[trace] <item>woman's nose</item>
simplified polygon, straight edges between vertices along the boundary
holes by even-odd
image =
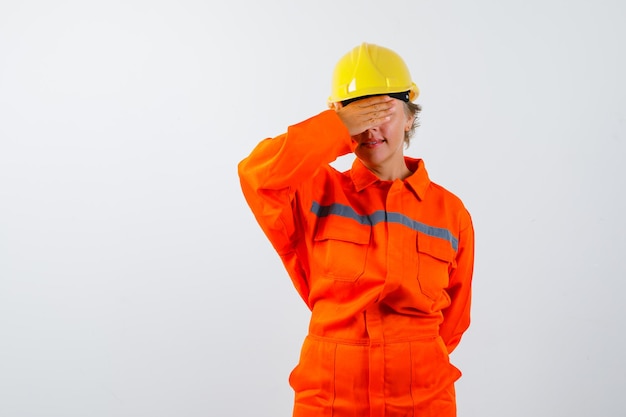
[[[374,128],[367,129],[366,132],[368,138],[371,138],[375,136],[375,135],[378,131],[379,130],[378,127],[372,127]]]

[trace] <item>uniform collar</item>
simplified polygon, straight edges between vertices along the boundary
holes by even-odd
[[[430,182],[423,160],[405,156],[404,158],[408,168],[414,173],[403,182],[412,189],[416,193],[420,200],[424,198],[425,194]],[[362,162],[357,158],[355,158],[350,172],[351,178],[358,192],[369,186],[379,181],[379,178],[364,166]]]

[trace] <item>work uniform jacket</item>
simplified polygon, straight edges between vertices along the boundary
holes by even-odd
[[[311,311],[309,331],[303,345],[299,363],[290,375],[290,383],[295,392],[294,417],[363,417],[430,416],[447,417],[456,415],[454,383],[462,374],[449,361],[448,354],[456,347],[469,324],[470,290],[473,265],[473,229],[470,216],[459,198],[430,180],[422,160],[405,157],[406,165],[414,173],[404,180],[382,181],[356,159],[348,172],[341,172],[328,165],[338,157],[353,151],[355,146],[347,129],[334,111],[329,110],[288,128],[285,134],[262,141],[238,166],[243,193],[258,222],[281,258],[298,292]]]

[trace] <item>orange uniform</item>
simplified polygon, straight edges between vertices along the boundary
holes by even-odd
[[[290,383],[295,392],[294,417],[373,417],[428,416],[447,417],[456,415],[454,383],[462,374],[449,361],[448,354],[456,347],[469,324],[470,292],[473,264],[473,228],[469,213],[457,197],[429,180],[423,161],[405,157],[408,168],[415,173],[404,180],[381,181],[356,158],[350,171],[342,173],[328,165],[338,157],[353,151],[354,146],[348,131],[334,111],[328,110],[289,128],[285,134],[262,141],[238,166],[243,193],[258,222],[280,256],[297,290],[312,312],[308,334],[304,342],[299,363],[290,375]]]

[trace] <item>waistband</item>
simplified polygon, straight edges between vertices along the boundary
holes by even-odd
[[[366,338],[354,339],[338,338],[326,336],[322,336],[310,333],[306,337],[313,340],[330,343],[343,345],[366,346],[370,346],[372,343],[372,339]],[[407,337],[388,339],[384,339],[381,341],[374,341],[378,344],[392,344],[416,342],[432,341],[438,338],[439,334],[428,334],[411,337]]]

